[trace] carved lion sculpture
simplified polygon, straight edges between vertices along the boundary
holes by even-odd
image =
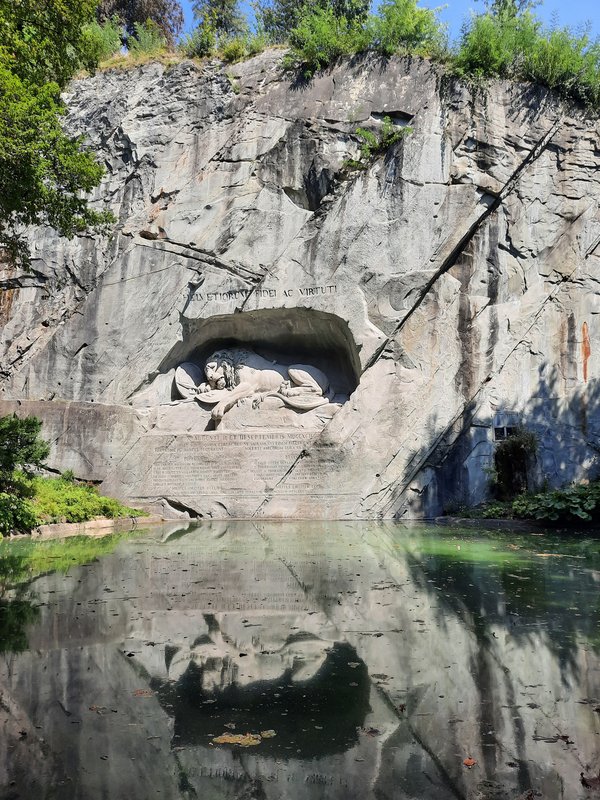
[[[220,421],[225,413],[243,399],[252,397],[255,408],[267,397],[279,397],[287,406],[302,411],[310,410],[330,402],[332,395],[329,388],[329,381],[325,374],[313,366],[298,364],[287,366],[269,361],[248,349],[233,348],[217,351],[211,355],[204,366],[205,382],[197,383],[201,370],[197,365],[189,362],[183,364],[176,370],[175,381],[180,395],[187,398],[194,397],[198,402],[213,405],[212,416],[216,422]]]

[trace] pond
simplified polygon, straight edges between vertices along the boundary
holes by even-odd
[[[583,536],[452,530],[384,523],[179,523],[123,537],[43,543],[4,542],[0,547],[0,714],[0,798],[147,800],[151,798],[204,798],[208,800],[401,800],[517,800],[571,800],[599,796],[600,742],[600,542]]]

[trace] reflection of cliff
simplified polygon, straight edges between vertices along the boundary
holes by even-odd
[[[350,645],[337,643],[325,651],[320,642],[319,665],[313,675],[304,679],[290,666],[278,676],[245,684],[239,681],[239,671],[227,657],[190,661],[185,671],[176,681],[168,682],[152,679],[151,686],[156,689],[160,703],[174,719],[174,745],[207,745],[215,732],[273,730],[277,735],[261,744],[261,756],[282,756],[294,754],[294,758],[320,758],[347,750],[356,745],[369,708],[369,685],[367,668]],[[215,685],[214,674],[227,675],[224,688]],[[302,673],[306,664],[300,665]]]
[[[54,785],[53,800],[88,800],[102,796],[146,800],[150,797],[283,800],[451,800],[484,797],[514,798],[532,788],[547,800],[585,798],[578,776],[600,758],[600,717],[594,710],[600,699],[599,660],[587,636],[597,624],[593,587],[598,584],[597,559],[557,541],[536,537],[534,550],[522,540],[507,537],[471,541],[457,534],[443,536],[394,526],[339,524],[235,524],[215,529],[208,525],[162,542],[159,535],[123,544],[115,554],[73,570],[66,576],[46,575],[34,583],[41,618],[27,631],[31,651],[6,657],[0,665],[0,680],[9,750],[0,760],[0,798],[12,779],[22,797],[44,799]],[[220,734],[258,732],[268,729],[276,734],[245,750],[212,742]],[[462,766],[467,754],[479,762],[471,771]]]

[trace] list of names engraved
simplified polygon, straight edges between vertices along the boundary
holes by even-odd
[[[230,432],[224,433],[212,432],[165,438],[155,448],[150,482],[152,494],[176,494],[180,496],[190,496],[225,494],[260,494],[273,490],[300,455],[316,436],[315,432],[262,431],[245,433]],[[292,492],[303,492],[308,487],[304,484],[289,487]],[[315,470],[314,478],[315,488],[318,488],[320,477]]]

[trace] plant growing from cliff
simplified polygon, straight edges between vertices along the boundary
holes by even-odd
[[[359,159],[349,159],[343,165],[350,169],[365,169],[373,159],[389,150],[393,145],[402,140],[413,132],[413,128],[409,126],[397,127],[389,116],[385,116],[382,121],[381,128],[377,134],[372,130],[360,127],[356,129],[355,134],[361,142]]]
[[[437,20],[436,11],[420,8],[417,0],[384,0],[376,15],[356,14],[349,13],[334,2],[315,5],[305,5],[296,25],[289,33],[290,52],[286,63],[288,67],[301,67],[307,77],[326,67],[342,56],[368,51],[374,51],[386,56],[396,53],[415,53],[423,55],[440,54],[444,48],[445,36],[443,30]]]
[[[11,263],[28,264],[29,249],[23,232],[24,226],[46,224],[68,237],[90,228],[102,228],[112,220],[112,215],[92,210],[83,195],[98,185],[104,170],[80,141],[66,135],[60,124],[64,109],[59,93],[77,68],[86,61],[84,26],[93,20],[95,0],[22,0],[17,3],[0,2],[0,96],[2,100],[0,119],[0,246]]]
[[[560,93],[594,107],[600,106],[600,43],[591,39],[588,32],[575,33],[568,28],[545,27],[532,11],[535,3],[513,0],[497,0],[489,4],[483,13],[473,15],[463,29],[460,44],[453,60],[453,66],[456,73],[462,76],[479,78],[498,77],[535,81]]]
[[[377,52],[388,57],[398,53],[414,53],[427,56],[440,55],[446,51],[446,37],[444,29],[437,20],[436,11],[419,7],[416,0],[384,0],[379,7],[377,15],[372,16],[370,20],[370,47]]]
[[[360,20],[350,19],[336,14],[331,6],[323,8],[319,7],[305,11],[295,28],[290,31],[289,36],[290,51],[284,60],[284,67],[289,68],[301,68],[305,77],[309,78],[318,71],[328,66],[341,57],[368,49],[369,42],[367,30]]]
[[[242,60],[247,54],[246,38],[240,37],[236,37],[227,41],[223,46],[220,54],[223,60],[228,63],[232,63]]]
[[[275,43],[283,43],[287,41],[291,30],[299,24],[301,18],[315,10],[330,8],[336,17],[346,19],[350,21],[364,23],[368,16],[370,2],[366,0],[257,0],[254,7],[260,32],[264,34],[269,41]]]
[[[183,38],[179,46],[180,51],[188,58],[201,58],[210,56],[214,53],[216,46],[216,30],[210,20],[206,20],[195,28],[192,33]]]

